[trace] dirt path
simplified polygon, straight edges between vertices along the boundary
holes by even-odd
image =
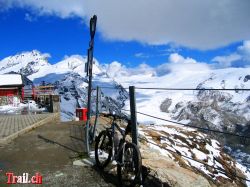
[[[84,186],[91,187],[114,186],[112,183],[106,182],[96,170],[90,167],[73,166],[72,162],[80,157],[85,157],[82,153],[84,144],[79,139],[82,135],[82,127],[73,123],[68,123],[52,122],[54,123],[47,124],[25,134],[19,137],[7,145],[0,147],[0,186],[6,186],[7,179],[6,172],[12,172],[16,175],[23,175],[24,172],[34,176],[37,171],[42,175],[43,186]],[[30,185],[22,185],[24,186],[32,186]],[[22,186],[20,185],[13,185],[16,186]]]

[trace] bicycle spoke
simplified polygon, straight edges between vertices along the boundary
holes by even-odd
[[[138,148],[135,144],[131,143],[126,143],[124,152],[121,158],[120,158],[122,162],[122,165],[118,167],[118,174],[122,185],[128,186],[132,186],[136,183],[137,183],[139,178],[140,178],[141,159],[140,154]]]
[[[96,140],[95,151],[95,157],[97,166],[102,169],[107,166],[111,159],[112,153],[112,139],[108,132],[104,131],[102,131],[99,135]]]

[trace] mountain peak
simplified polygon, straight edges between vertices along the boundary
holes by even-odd
[[[87,58],[86,56],[76,55],[70,55],[72,56],[67,56],[61,61],[53,65],[56,68],[63,70],[73,71],[73,72],[77,73],[83,77],[85,76],[85,63],[87,62]],[[93,74],[98,74],[102,72],[99,66],[99,63],[94,57],[93,62],[94,60],[93,69]]]
[[[7,73],[11,71],[21,73],[28,76],[38,71],[43,66],[50,66],[49,62],[48,64],[48,58],[51,56],[47,53],[42,54],[40,51],[36,50],[31,50],[33,51],[25,52],[24,52],[17,54],[16,55],[7,57],[0,61],[0,72],[3,73]]]

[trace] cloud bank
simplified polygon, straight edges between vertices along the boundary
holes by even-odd
[[[238,47],[236,51],[228,55],[224,56],[216,56],[216,57],[212,59],[212,62],[218,63],[214,65],[224,68],[233,66],[244,67],[249,67],[250,65],[250,40],[246,40],[248,41],[244,41],[242,45]]]
[[[128,0],[124,1],[120,0],[106,0],[104,1],[98,0],[11,0],[2,0],[0,3],[0,9],[5,10],[14,7],[29,8],[35,15],[55,15],[62,18],[66,18],[75,16],[80,17],[88,24],[88,20],[93,14],[97,14],[98,18],[98,30],[105,39],[112,40],[130,41],[133,40],[149,44],[162,44],[175,43],[183,46],[205,50],[212,49],[227,45],[233,42],[250,39],[250,1],[248,0],[188,0],[136,0],[138,1]]]
[[[188,72],[192,73],[195,72],[199,72],[210,71],[212,68],[208,64],[201,62],[196,61],[196,60],[189,57],[185,58],[179,54],[177,53],[172,53],[169,57],[167,62],[160,65],[156,67],[152,67],[146,64],[141,64],[138,66],[133,68],[129,68],[122,64],[122,63],[115,61],[110,64],[107,64],[103,67],[105,68],[108,75],[113,78],[118,77],[123,77],[138,76],[142,75],[155,76],[163,76],[169,73],[173,73],[180,74],[184,72]]]

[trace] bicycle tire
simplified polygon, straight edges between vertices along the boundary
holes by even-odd
[[[106,130],[103,130],[98,136],[95,141],[95,156],[96,164],[98,168],[103,169],[108,165],[111,160],[113,147],[111,134]],[[103,159],[100,158],[100,153],[102,154],[104,151],[104,154],[109,154],[103,156]],[[103,148],[99,147],[99,145],[100,143],[100,146],[104,146]],[[101,145],[102,143],[105,143],[105,145]],[[103,142],[103,141],[107,140],[107,142]]]
[[[134,186],[141,183],[141,171],[142,161],[140,152],[138,147],[136,144],[128,142],[128,143],[125,144],[124,149],[126,150],[121,151],[118,162],[120,162],[117,165],[117,173],[119,182],[119,186]],[[126,180],[122,177],[125,177],[123,173],[126,169],[128,169],[127,167],[129,164],[132,165],[134,172],[134,177],[130,178],[132,179],[126,179]],[[127,152],[130,148],[131,149],[133,153],[132,154],[132,159],[131,157],[129,163],[125,163],[127,162],[124,154],[127,154]],[[125,161],[124,162],[124,163],[121,162]],[[132,164],[131,162],[132,160]]]

